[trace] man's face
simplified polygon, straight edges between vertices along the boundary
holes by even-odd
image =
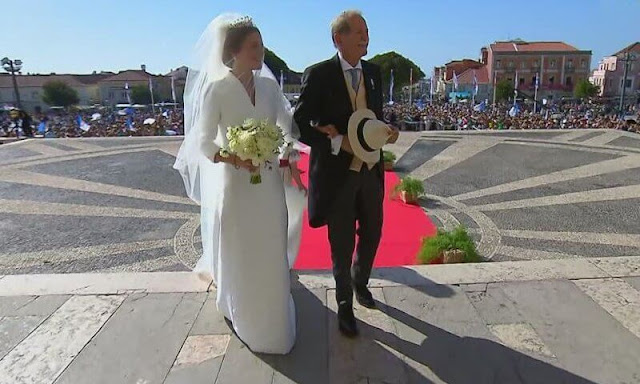
[[[350,31],[344,34],[338,34],[337,39],[338,46],[345,56],[353,57],[356,56],[360,58],[366,56],[368,49],[369,38],[367,25],[364,19],[358,16],[354,16],[349,19]]]

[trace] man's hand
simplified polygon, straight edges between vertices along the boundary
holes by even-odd
[[[325,134],[330,138],[333,138],[339,135],[339,133],[335,126],[331,124],[324,126],[317,125],[316,128],[319,131]]]
[[[398,140],[399,136],[399,131],[396,127],[389,125],[389,129],[391,130],[391,134],[388,140],[387,139],[387,143],[392,144],[396,142]]]

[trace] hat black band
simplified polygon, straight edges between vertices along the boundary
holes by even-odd
[[[363,149],[369,152],[373,152],[375,150],[369,146],[366,142],[364,138],[363,131],[364,126],[367,122],[371,120],[370,118],[363,118],[360,122],[357,127],[357,137],[359,142]]]

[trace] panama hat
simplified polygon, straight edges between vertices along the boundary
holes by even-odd
[[[377,119],[375,113],[368,109],[362,109],[354,112],[351,116],[348,123],[348,139],[355,156],[367,163],[377,163],[380,159],[380,150],[387,142],[392,133],[387,124]]]

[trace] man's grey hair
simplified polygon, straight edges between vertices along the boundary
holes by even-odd
[[[331,24],[331,34],[334,45],[336,47],[335,37],[333,37],[337,34],[346,34],[351,32],[351,28],[349,24],[349,21],[352,17],[357,16],[364,19],[362,12],[358,10],[348,10],[344,11],[335,18]]]

